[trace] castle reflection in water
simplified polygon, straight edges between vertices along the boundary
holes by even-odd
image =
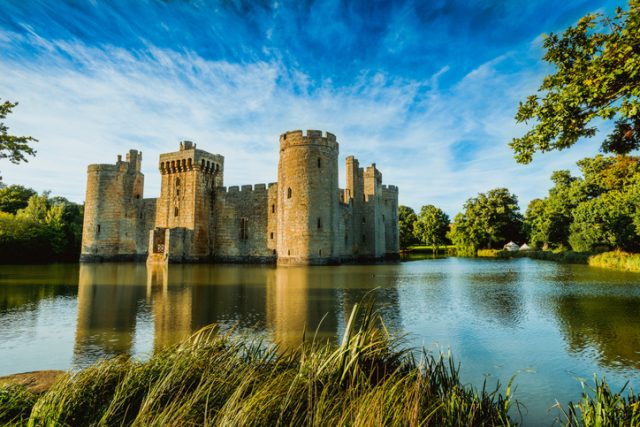
[[[335,268],[323,275],[322,267],[302,267],[276,268],[267,266],[207,265],[153,265],[121,264],[81,264],[79,274],[78,315],[74,354],[74,366],[85,366],[101,358],[118,354],[135,355],[142,351],[158,350],[182,340],[203,327],[215,323],[226,329],[235,328],[238,333],[275,343],[283,350],[295,348],[301,343],[305,330],[307,336],[336,341],[355,303],[359,302],[368,294],[366,289],[350,289],[349,283],[353,278],[353,272],[336,275]],[[396,288],[389,287],[381,291],[380,304],[373,300],[374,305],[384,304],[385,322],[392,329],[398,327],[399,307]],[[140,344],[146,340],[153,340],[151,345]]]

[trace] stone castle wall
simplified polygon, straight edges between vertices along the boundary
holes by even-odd
[[[88,261],[148,258],[152,262],[218,261],[223,262],[277,262],[283,265],[327,264],[350,260],[371,259],[397,255],[399,251],[397,214],[398,200],[398,187],[382,185],[382,175],[374,164],[364,169],[352,155],[346,158],[347,181],[345,189],[338,188],[338,142],[333,134],[311,130],[287,132],[281,135],[278,183],[223,187],[224,157],[200,150],[190,141],[181,142],[179,151],[160,155],[161,193],[158,199],[142,199],[144,176],[140,171],[141,154],[132,149],[124,162],[119,158],[115,165],[89,165],[81,260]]]
[[[274,262],[276,258],[275,247],[275,213],[272,208],[277,190],[277,185],[256,184],[256,185],[231,186],[227,190],[223,187],[217,189],[215,202],[216,218],[216,234],[214,260],[230,262],[247,262],[253,260],[264,262]]]

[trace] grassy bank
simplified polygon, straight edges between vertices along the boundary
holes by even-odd
[[[520,258],[527,257],[535,259],[551,261],[574,264],[588,264],[589,258],[594,254],[590,253],[577,252],[571,251],[561,251],[557,252],[549,251],[530,250],[526,251],[510,251],[494,249],[478,250],[477,257],[510,258]]]
[[[435,357],[422,351],[420,357],[400,346],[401,342],[389,336],[380,318],[369,311],[359,314],[356,307],[347,325],[342,343],[338,347],[327,344],[306,344],[293,352],[281,354],[256,343],[220,335],[215,328],[204,330],[180,345],[156,354],[145,362],[117,358],[98,363],[77,373],[63,375],[46,394],[37,397],[17,387],[0,388],[0,424],[61,425],[337,425],[367,426],[372,425],[508,425],[512,423],[507,414],[511,400],[508,389],[504,396],[496,391],[476,390],[461,384],[455,364],[447,357]]]
[[[531,250],[525,251],[483,250],[478,250],[478,257],[507,258],[514,258],[527,257],[536,259],[575,264],[587,264],[591,266],[633,272],[640,272],[640,254],[636,254],[619,251],[613,251],[596,254],[588,252],[558,251],[560,252]]]
[[[63,374],[45,394],[32,393],[23,386],[0,384],[0,425],[61,425],[65,426],[96,425],[214,425],[253,426],[276,425],[419,426],[516,425],[507,415],[513,403],[509,385],[502,395],[497,388],[491,391],[474,389],[461,383],[457,368],[450,357],[435,357],[423,351],[418,359],[415,353],[400,346],[401,342],[388,335],[379,317],[367,310],[359,316],[357,305],[346,327],[343,341],[338,347],[315,343],[303,345],[297,351],[281,354],[258,343],[222,335],[213,327],[201,331],[181,344],[156,354],[144,363],[121,357],[100,362],[80,372]],[[611,391],[605,381],[596,379],[594,388],[584,393],[578,404],[557,405],[560,424],[568,426],[640,426],[640,398],[630,393],[627,397]]]
[[[613,251],[611,252],[607,252],[590,257],[588,263],[590,266],[620,270],[634,272],[640,272],[640,254],[635,254],[619,251]]]

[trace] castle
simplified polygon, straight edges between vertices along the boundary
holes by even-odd
[[[382,175],[374,164],[363,169],[352,155],[346,158],[346,189],[338,188],[338,159],[339,145],[334,134],[310,130],[288,132],[281,135],[277,183],[223,187],[224,157],[201,150],[189,141],[181,141],[179,151],[160,155],[161,191],[159,198],[143,198],[144,177],[141,171],[142,153],[131,149],[124,160],[119,155],[116,164],[93,164],[88,166],[81,261],[145,260],[153,262],[255,262],[289,265],[326,264],[393,257],[399,254],[398,205],[398,187],[382,185]]]

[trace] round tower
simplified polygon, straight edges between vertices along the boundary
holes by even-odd
[[[306,135],[300,130],[285,133],[280,136],[280,155],[278,167],[277,226],[277,248],[278,264],[289,265],[325,264],[338,261],[334,242],[337,237],[339,200],[338,179],[338,145],[335,135],[314,130],[307,130]]]
[[[87,186],[85,202],[81,252],[80,261],[90,261],[132,259],[136,256],[136,236],[135,232],[138,218],[137,210],[139,202],[143,195],[144,176],[140,171],[141,153],[136,150],[130,150],[124,162],[119,155],[115,164],[93,164],[88,166],[87,173]]]

